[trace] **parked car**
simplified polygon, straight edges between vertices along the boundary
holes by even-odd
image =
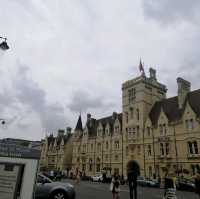
[[[82,176],[81,179],[83,181],[91,181],[93,179],[89,176]]]
[[[139,186],[148,187],[159,187],[159,183],[157,181],[153,180],[145,179],[144,177],[140,176],[139,176],[137,180],[137,182]]]
[[[101,173],[100,175],[96,175],[91,177],[92,179],[92,181],[97,182],[102,182],[103,181],[103,177]]]
[[[58,182],[54,182],[47,177],[41,174],[38,174],[37,179],[37,181],[35,191],[35,199],[75,199],[75,191],[73,185],[72,185],[69,183]]]
[[[176,183],[176,187],[178,190],[187,191],[191,191],[191,192],[195,191],[195,186],[194,182],[191,181],[185,178],[183,178],[179,177],[181,178],[177,178]]]

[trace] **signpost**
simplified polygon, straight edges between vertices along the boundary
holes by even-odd
[[[34,187],[35,185],[36,177],[40,155],[40,151],[38,150],[18,146],[11,144],[4,144],[0,143],[0,198],[3,199],[33,199],[34,195]]]

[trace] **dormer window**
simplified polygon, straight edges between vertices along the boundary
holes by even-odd
[[[188,119],[190,120],[185,120],[185,124],[187,129],[190,130],[194,128],[194,123],[193,119]]]
[[[115,127],[115,133],[119,133],[119,126],[117,124]]]
[[[98,136],[102,136],[102,129],[98,129]]]
[[[167,131],[166,126],[166,124],[160,124],[159,126],[160,130],[160,135],[163,136],[161,135],[166,135]]]
[[[110,129],[106,128],[105,132],[108,137],[110,135],[109,130]]]

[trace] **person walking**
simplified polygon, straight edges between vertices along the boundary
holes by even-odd
[[[163,198],[166,199],[170,198],[171,199],[177,199],[176,194],[176,178],[174,174],[168,175],[168,172],[167,172],[164,179],[164,194]]]
[[[198,195],[200,199],[200,170],[198,170],[197,173],[194,178],[195,180],[195,184],[196,192]]]
[[[137,179],[138,175],[134,172],[129,172],[128,175],[128,181],[129,187],[130,199],[133,199],[133,190],[134,192],[134,199],[137,199]]]
[[[76,184],[79,185],[80,183],[80,172],[77,168],[76,173]]]
[[[119,175],[115,172],[112,179],[110,187],[110,189],[112,193],[112,199],[119,199],[120,186],[120,182]]]
[[[129,161],[129,163],[127,165],[127,173],[129,188],[130,199],[133,199],[133,190],[134,192],[134,199],[137,199],[137,179],[140,174],[140,169],[138,163],[135,161]]]

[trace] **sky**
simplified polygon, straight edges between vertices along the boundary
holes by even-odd
[[[200,0],[174,0],[103,0],[99,1],[89,0],[18,0],[6,1],[0,0],[0,36],[8,37],[9,51],[0,51],[0,117],[6,119],[6,124],[0,126],[0,138],[10,137],[34,140],[39,140],[49,133],[55,133],[59,128],[63,129],[69,126],[74,130],[80,111],[84,121],[88,112],[96,119],[107,116],[114,112],[121,112],[121,86],[124,81],[134,78],[140,75],[138,68],[140,57],[144,63],[144,67],[147,75],[150,67],[156,68],[157,73],[157,79],[168,87],[168,97],[177,95],[177,87],[176,78],[181,77],[191,82],[192,90],[200,88],[199,78],[200,74],[199,62],[200,42]]]

